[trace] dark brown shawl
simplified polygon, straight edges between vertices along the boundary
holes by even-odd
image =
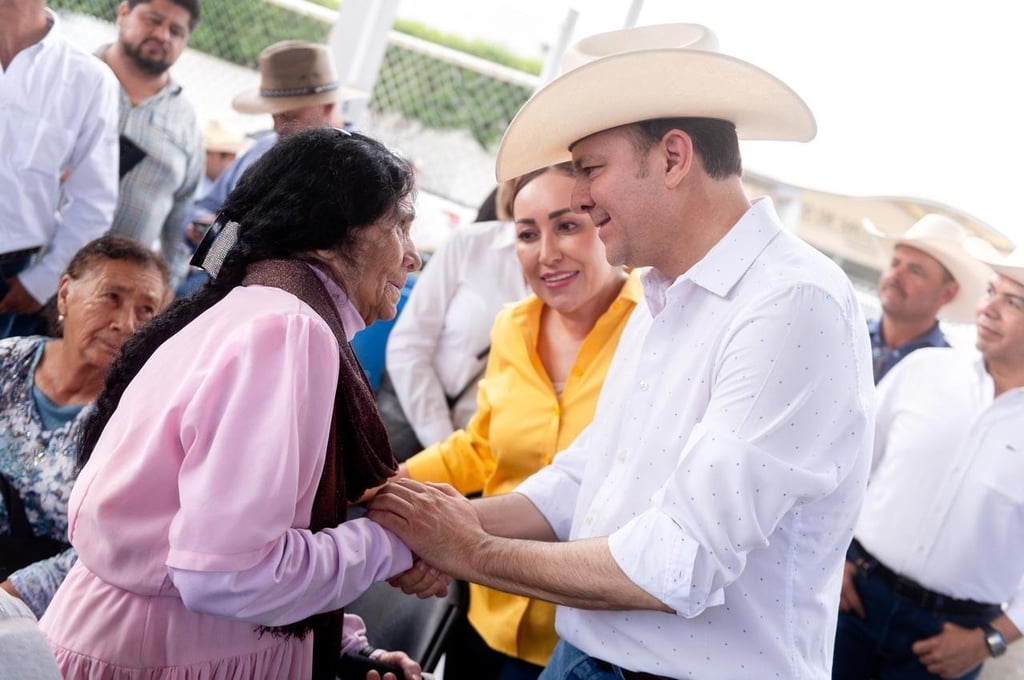
[[[390,447],[385,427],[377,411],[372,389],[348,342],[341,319],[329,294],[315,273],[303,262],[291,260],[264,260],[249,266],[243,285],[261,285],[279,288],[294,295],[307,304],[328,324],[337,339],[340,350],[339,377],[323,472],[314,498],[310,526],[313,532],[336,526],[345,520],[348,503],[357,499],[368,489],[381,484],[396,471],[397,466]],[[334,680],[340,651],[343,610],[316,615],[293,624],[265,629],[276,635],[303,637],[312,630],[314,634],[313,679]],[[304,408],[305,404],[296,404],[295,408]]]

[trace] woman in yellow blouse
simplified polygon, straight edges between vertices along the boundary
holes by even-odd
[[[607,263],[604,246],[590,217],[572,213],[569,200],[574,183],[571,166],[564,164],[526,174],[513,184],[513,213],[518,256],[533,295],[504,309],[496,319],[491,334],[491,348],[485,375],[478,387],[477,412],[465,428],[407,460],[398,473],[420,481],[446,482],[465,494],[495,495],[510,492],[526,477],[546,465],[579,434],[592,418],[600,389],[622,331],[642,292],[637,276]],[[555,644],[554,605],[474,585],[470,586],[469,626],[457,632],[448,647],[445,665],[445,680],[535,679],[546,663]]]

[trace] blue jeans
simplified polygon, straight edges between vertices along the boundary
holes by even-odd
[[[911,649],[913,642],[939,634],[945,621],[967,628],[978,627],[992,619],[993,615],[955,615],[939,614],[919,607],[896,595],[885,581],[857,569],[855,583],[866,613],[864,620],[852,613],[839,613],[832,680],[862,680],[870,678],[881,680],[924,680],[939,677],[929,673]],[[959,680],[973,680],[980,672],[980,666],[961,676]]]
[[[11,337],[42,334],[45,329],[45,321],[40,313],[26,314],[7,314],[0,314],[0,339]],[[0,298],[4,297],[8,291],[7,279],[16,275],[28,267],[32,260],[32,256],[28,256],[0,263]]]
[[[561,639],[556,646],[546,668],[540,676],[539,680],[623,680],[623,676],[618,667],[590,656]]]

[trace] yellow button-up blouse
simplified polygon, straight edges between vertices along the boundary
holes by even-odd
[[[454,432],[447,440],[438,443],[407,460],[409,476],[417,480],[449,483],[464,494],[480,492],[485,496],[507,493],[534,472],[549,464],[557,453],[567,447],[591,421],[603,382],[624,326],[643,292],[636,270],[630,274],[616,299],[599,319],[582,344],[560,396],[542,366],[537,347],[543,303],[534,295],[504,309],[497,317],[491,333],[491,349],[485,374],[478,387],[477,410],[465,429]],[[496,651],[539,665],[546,665],[556,641],[553,605],[471,584],[469,619],[482,638]]]

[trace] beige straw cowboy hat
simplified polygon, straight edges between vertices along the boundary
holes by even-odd
[[[497,153],[496,176],[502,182],[535,169],[571,159],[569,147],[578,140],[598,132],[634,122],[665,117],[705,117],[732,121],[741,139],[808,141],[816,135],[815,119],[806,104],[788,85],[760,68],[717,51],[717,41],[710,29],[694,24],[669,24],[620,30],[586,38],[575,45],[563,63],[563,73],[535,93],[520,109],[506,131]]]
[[[905,245],[924,252],[942,264],[952,275],[960,287],[958,293],[950,302],[940,309],[938,314],[940,318],[957,323],[973,323],[977,306],[992,275],[991,269],[968,251],[969,243],[980,239],[971,236],[967,230],[951,218],[936,214],[927,214],[916,222],[904,234],[892,234],[881,231],[868,219],[863,220],[863,229],[876,238],[887,256],[896,245]]]
[[[966,245],[968,251],[991,268],[996,273],[1011,279],[1019,284],[1024,286],[1024,247],[1018,247],[1013,251],[1007,254],[1001,253],[984,240],[975,238],[969,240]]]
[[[236,127],[219,118],[212,118],[205,120],[201,127],[201,132],[205,151],[212,152],[238,154],[247,144],[247,139],[244,133]]]
[[[234,97],[233,108],[242,113],[253,114],[263,113],[274,114],[309,106],[369,97],[366,92],[341,86],[328,48],[323,45],[295,40],[288,40],[273,44],[262,51],[259,58],[260,86],[247,90]]]

